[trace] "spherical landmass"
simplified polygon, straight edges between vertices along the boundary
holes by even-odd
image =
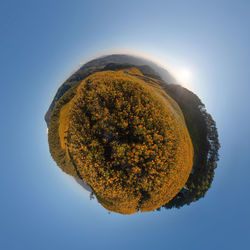
[[[99,202],[108,210],[124,214],[132,214],[139,210],[143,212],[157,210],[162,206],[168,208],[190,203],[190,200],[197,200],[210,186],[201,184],[200,178],[209,180],[211,185],[211,176],[219,144],[217,138],[210,145],[208,139],[217,134],[216,126],[209,135],[209,124],[214,124],[212,118],[205,112],[204,105],[200,102],[199,98],[179,85],[166,83],[175,80],[167,73],[142,59],[124,55],[112,55],[91,61],[86,64],[70,77],[59,89],[45,117],[49,129],[48,136],[51,155],[62,170],[89,185]],[[207,156],[212,147],[213,161]],[[183,195],[183,187],[188,191]],[[217,145],[217,149],[210,146]],[[200,171],[205,169],[209,172]]]
[[[177,104],[164,92],[152,83],[143,80],[143,75],[136,69],[98,72],[88,77],[80,83],[73,98],[61,108],[59,119],[59,136],[61,147],[65,149],[67,158],[72,164],[82,180],[90,185],[96,196],[103,206],[110,210],[126,214],[134,213],[139,210],[144,211],[151,211],[163,205],[174,197],[185,184],[192,169],[193,151],[191,140],[188,133],[182,113]]]

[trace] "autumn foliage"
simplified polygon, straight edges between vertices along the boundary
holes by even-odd
[[[176,102],[172,99],[158,86],[148,78],[146,82],[142,75],[136,68],[124,71],[106,71],[94,73],[81,82],[70,99],[61,107],[58,120],[56,133],[59,140],[58,145],[65,153],[65,161],[69,161],[74,175],[90,185],[100,203],[109,210],[125,214],[130,214],[139,210],[143,211],[152,211],[170,201],[181,189],[187,181],[193,165],[193,146],[181,111]],[[49,137],[53,135],[49,131]],[[52,152],[54,147],[50,145]]]

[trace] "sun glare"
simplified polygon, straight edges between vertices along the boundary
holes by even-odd
[[[185,85],[186,84],[191,80],[192,75],[191,71],[187,68],[183,68],[179,70],[178,71],[176,75],[176,77],[180,83]]]

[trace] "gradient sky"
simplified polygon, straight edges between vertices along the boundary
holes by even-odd
[[[0,236],[0,250],[33,249],[87,249],[168,249],[172,250],[241,249],[248,249],[250,232],[249,190],[250,163],[249,159],[250,137],[249,96],[250,34],[250,1],[157,1],[107,1],[69,1],[37,0],[27,1],[0,0],[0,23],[1,129]],[[108,212],[95,201],[90,201],[87,193],[83,190],[58,168],[49,153],[44,115],[59,85],[83,62],[92,57],[112,51],[128,51],[144,55],[164,64],[178,72],[187,67],[193,75],[184,85],[196,93],[205,104],[217,124],[221,144],[220,159],[213,184],[204,199],[180,209],[164,210],[160,212],[142,213],[126,216]]]

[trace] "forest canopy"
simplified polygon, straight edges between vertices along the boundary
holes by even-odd
[[[66,162],[70,161],[75,167],[70,172],[90,185],[99,201],[108,209],[122,213],[132,213],[138,210],[145,211],[153,210],[163,205],[174,197],[180,190],[186,182],[191,171],[193,163],[193,147],[185,123],[183,115],[178,105],[157,86],[147,83],[136,76],[142,75],[139,70],[131,68],[125,71],[104,71],[93,74],[80,83],[73,98],[61,108],[58,121],[59,147],[65,151],[64,158]],[[49,138],[54,136],[49,128]],[[50,148],[54,148],[53,142]]]

